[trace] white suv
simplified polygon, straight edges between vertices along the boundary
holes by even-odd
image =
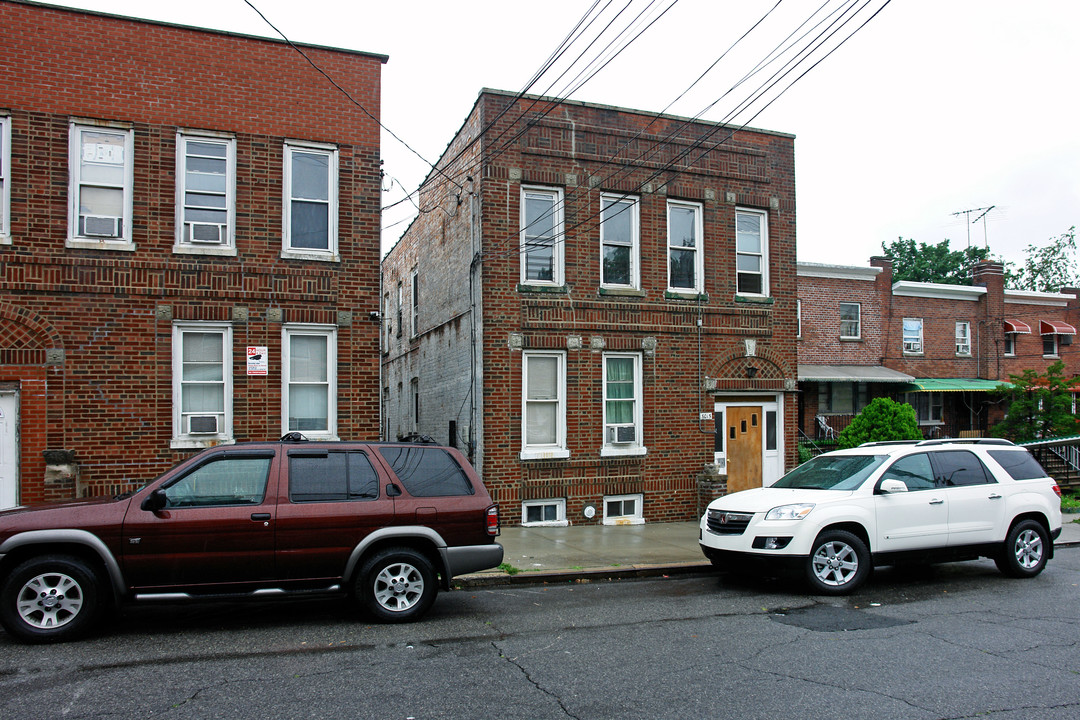
[[[910,561],[928,563],[991,557],[1005,575],[1029,578],[1040,573],[1053,553],[1053,541],[1061,532],[1060,489],[1027,450],[1002,439],[867,443],[860,447],[823,454],[797,467],[771,486],[734,493],[711,502],[700,523],[699,541],[704,554],[720,569],[764,561],[788,564],[805,577],[814,591],[824,594],[846,594],[866,581],[872,567]]]

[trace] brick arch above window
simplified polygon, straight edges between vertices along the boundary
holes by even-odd
[[[9,350],[30,350],[62,348],[63,342],[59,332],[47,321],[29,310],[9,303],[0,302],[0,349]]]

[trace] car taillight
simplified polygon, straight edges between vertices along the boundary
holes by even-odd
[[[498,536],[500,533],[500,529],[499,514],[497,505],[492,505],[487,510],[487,533],[492,536]]]
[[[1054,492],[1060,497],[1062,496],[1062,493],[1060,488],[1059,485],[1055,484],[1052,487]]]

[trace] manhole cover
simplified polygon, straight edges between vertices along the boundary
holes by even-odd
[[[771,617],[774,621],[819,632],[838,632],[885,628],[908,624],[909,621],[901,620],[873,615],[860,610],[849,608],[823,605],[788,610],[784,609],[772,611]]]

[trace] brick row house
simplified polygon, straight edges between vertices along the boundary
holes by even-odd
[[[322,77],[297,50],[283,42],[22,2],[0,2],[6,47],[0,63],[5,80],[0,99],[0,506],[126,490],[153,477],[198,448],[298,430],[312,437],[374,437],[378,431],[378,275],[380,223],[379,130],[380,75],[385,56],[306,45],[299,49],[350,93],[351,100]]]
[[[1072,343],[1080,316],[1080,291],[1068,287],[1058,294],[1005,289],[1003,266],[995,262],[979,262],[972,268],[972,286],[893,281],[892,264],[888,258],[874,257],[868,267],[799,263],[799,429],[810,440],[833,439],[872,398],[885,395],[913,405],[925,437],[982,437],[1001,419],[1006,409],[989,391],[1029,368],[1041,373],[1061,359],[1067,377],[1080,373],[1080,349]]]
[[[484,90],[418,196],[421,213],[383,260],[383,434],[392,438],[417,433],[466,449],[508,519],[526,524],[621,523],[693,519],[705,494],[770,483],[795,463],[796,393],[795,213],[793,136],[619,108]]]

